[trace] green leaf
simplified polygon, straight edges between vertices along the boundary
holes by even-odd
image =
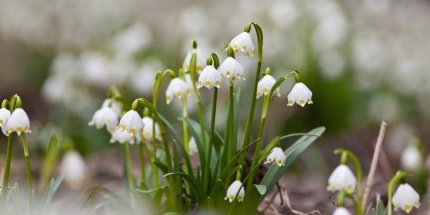
[[[303,136],[287,149],[284,152],[287,158],[284,166],[280,167],[276,165],[272,166],[265,175],[260,184],[266,185],[268,191],[271,191],[274,185],[283,175],[286,171],[289,166],[295,161],[300,154],[304,152],[306,148],[307,148],[313,143],[314,143],[317,138],[324,133],[325,129],[324,127],[319,127],[314,129],[306,133],[313,136]],[[261,200],[264,198],[260,198],[260,202]]]
[[[266,185],[256,184],[254,184],[254,185],[258,191],[261,195],[265,195],[267,191],[267,189]]]
[[[168,173],[163,176],[164,177],[175,176],[179,176],[189,183],[191,191],[191,194],[194,195],[195,201],[200,204],[205,200],[205,198],[203,194],[203,186],[199,181],[194,179],[195,178],[190,175],[182,172],[176,172],[172,173]]]
[[[198,150],[200,162],[200,164],[203,168],[204,167],[206,162],[206,153],[205,148],[203,145],[202,137],[201,133],[200,124],[197,122],[189,118],[185,119],[181,117],[180,120],[185,120],[189,126],[191,132],[196,142],[196,143]],[[205,131],[206,142],[209,142],[208,136],[209,137],[208,133]]]
[[[375,215],[384,215],[385,213],[384,202],[380,200],[382,199],[378,198],[376,208]]]
[[[52,179],[47,188],[47,190],[45,194],[45,206],[48,206],[51,202],[53,198],[54,195],[58,189],[64,178],[64,176],[63,174],[58,177],[59,178],[53,179]]]
[[[55,133],[53,133],[50,138],[50,139],[46,153],[44,158],[41,173],[42,171],[41,176],[39,184],[39,189],[38,187],[39,192],[44,193],[48,184],[50,176],[51,177],[56,165],[58,158],[59,151],[58,142],[58,135]]]

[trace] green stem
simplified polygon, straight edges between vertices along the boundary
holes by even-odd
[[[27,186],[29,194],[31,195],[33,194],[32,183],[31,165],[30,160],[30,156],[28,148],[28,143],[25,134],[23,133],[21,137],[22,142],[23,146],[25,160],[26,168],[26,172]]]
[[[184,120],[183,121],[183,142],[184,148],[186,153],[189,154],[189,147],[188,143],[189,139],[188,130],[188,125],[187,121],[188,117],[187,106],[187,98],[185,97],[182,102],[182,116]]]
[[[144,189],[147,189],[146,180],[145,168],[144,157],[144,144],[146,144],[146,142],[144,138],[142,138],[142,140],[138,145],[138,151],[140,168],[141,176],[140,186]],[[150,154],[148,153],[147,155],[149,156]]]
[[[10,173],[10,168],[12,155],[13,145],[14,136],[11,134],[8,138],[7,146],[6,159],[6,163],[4,169],[3,180],[1,192],[1,197],[2,201],[5,201],[7,196],[8,190],[8,185]]]
[[[391,180],[388,186],[388,200],[387,205],[388,211],[388,215],[392,215],[392,200],[394,189],[398,182],[407,176],[409,175],[407,173],[402,171],[398,171],[394,177]]]
[[[230,81],[230,97],[229,104],[230,102],[229,109],[229,118],[228,127],[229,129],[227,145],[228,150],[227,151],[227,161],[231,159],[233,156],[234,152],[237,148],[236,144],[233,143],[235,143],[234,136],[234,82],[232,81]]]
[[[210,135],[210,140],[208,149],[206,165],[205,169],[205,179],[207,194],[209,195],[211,191],[211,188],[210,183],[211,185],[210,169],[211,157],[212,149],[214,145],[215,129],[216,109],[217,100],[218,88],[215,88],[214,91],[213,98],[211,122]]]
[[[128,188],[130,192],[134,192],[134,182],[132,172],[132,164],[131,160],[130,147],[128,143],[125,143],[123,149],[124,149],[123,154],[124,152],[124,163],[126,170],[126,176]]]

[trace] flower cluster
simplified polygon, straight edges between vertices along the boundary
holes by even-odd
[[[30,126],[30,122],[28,116],[25,111],[21,108],[16,109],[11,113],[8,109],[4,108],[0,108],[0,123],[1,129],[4,135],[8,136],[13,133],[15,132],[19,135],[18,136],[22,134],[23,133],[31,133]]]

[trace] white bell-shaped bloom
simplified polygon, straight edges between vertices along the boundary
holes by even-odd
[[[1,126],[6,123],[9,118],[11,114],[9,110],[5,108],[1,108],[0,111],[0,126]]]
[[[407,213],[409,213],[413,208],[414,207],[419,208],[420,204],[420,199],[419,194],[408,184],[407,183],[399,185],[396,191],[393,196],[392,203],[395,209],[396,210],[401,209]]]
[[[111,136],[110,143],[113,143],[118,142],[122,144],[127,143],[134,144],[135,140],[134,136],[130,135],[130,133],[126,130],[124,130],[117,128],[111,133]]]
[[[401,164],[404,169],[411,171],[415,171],[419,169],[421,167],[423,158],[421,153],[415,144],[411,144],[404,150],[401,156]]]
[[[267,159],[265,163],[270,164],[278,164],[276,165],[281,166],[285,165],[286,156],[285,155],[282,149],[283,148],[278,147],[274,147],[271,151],[271,152],[267,157]]]
[[[189,71],[190,69],[190,63],[193,52],[197,53],[196,54],[196,70],[199,74],[201,72],[203,68],[206,64],[206,57],[201,50],[202,49],[197,48],[196,50],[192,50],[188,52],[183,63],[183,69],[184,67],[185,71]]]
[[[90,126],[94,126],[98,129],[103,128],[101,127],[106,126],[107,130],[111,133],[115,128],[118,122],[117,114],[114,112],[112,108],[108,107],[102,107],[102,108],[96,111],[93,116],[92,120],[88,123]]]
[[[63,156],[60,168],[61,172],[64,176],[65,181],[71,188],[75,189],[79,189],[83,186],[88,172],[87,167],[84,160],[78,152],[74,151],[69,151]]]
[[[343,207],[338,207],[340,208],[336,208],[336,209],[333,213],[332,215],[351,215],[351,214],[347,209]]]
[[[276,82],[276,79],[272,76],[268,74],[267,74],[258,82],[257,91],[257,98],[258,98],[263,95],[267,96],[268,95],[269,95],[272,89]],[[279,88],[274,92],[276,92],[279,97],[280,95]]]
[[[233,81],[237,79],[245,79],[244,74],[244,70],[242,66],[238,61],[231,57],[227,57],[221,65],[219,66],[218,71],[223,75],[229,79]]]
[[[140,116],[137,111],[133,110],[130,110],[122,117],[118,125],[118,128],[121,130],[127,130],[131,136],[133,136],[139,134],[143,134],[144,124],[141,117]]]
[[[17,109],[13,111],[13,112],[7,121],[6,130],[6,135],[10,135],[11,133],[15,132],[19,135],[21,135],[21,133],[31,133],[30,126],[30,122],[28,116],[25,111],[21,108],[17,108]]]
[[[226,200],[230,201],[228,202],[233,202],[236,198],[237,196],[237,201],[240,202],[242,202],[245,194],[244,187],[242,187],[242,182],[238,180],[236,180],[228,187],[227,192],[225,199]]]
[[[211,65],[209,65],[205,67],[201,73],[198,80],[198,88],[205,87],[209,89],[210,89],[213,87],[215,87],[220,88],[222,80],[222,76],[219,71],[218,71]]]
[[[230,44],[229,44],[236,54],[239,52],[241,52],[245,54],[249,57],[253,56],[254,52],[254,47],[253,42],[249,33],[247,32],[242,32],[231,40]]]
[[[345,191],[349,193],[353,193],[355,189],[356,185],[356,178],[353,173],[349,168],[349,167],[343,164],[341,164],[333,171],[328,180],[328,185],[327,190],[332,191]]]
[[[166,90],[166,100],[167,104],[171,104],[170,103],[174,97],[181,99],[185,98],[186,95],[190,92],[185,82],[179,78],[176,78],[172,79]]]
[[[155,133],[155,138],[158,140],[162,139],[161,138],[160,133],[160,129],[158,124],[156,123],[154,124],[154,122],[152,118],[150,117],[143,117],[142,120],[145,126],[143,132],[143,138],[148,141],[152,141],[153,137],[153,133],[154,131]],[[155,125],[155,130],[153,131],[154,127],[153,125]]]
[[[107,99],[103,102],[102,107],[102,108],[104,107],[108,107],[112,109],[117,116],[117,117],[121,114],[122,110],[122,104],[114,99]]]
[[[189,141],[188,143],[189,155],[192,155],[198,152],[198,149],[195,139],[192,137]]]
[[[288,95],[288,106],[292,106],[295,102],[296,103],[304,108],[305,104],[312,104],[312,93],[308,88],[306,85],[301,82],[297,82],[294,86],[291,91]]]

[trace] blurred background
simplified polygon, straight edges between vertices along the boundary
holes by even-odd
[[[430,135],[429,125],[430,113],[430,0],[364,0],[360,1],[314,0],[265,0],[211,1],[183,0],[145,1],[131,0],[20,0],[0,0],[0,99],[7,98],[15,93],[21,95],[32,122],[31,146],[36,153],[34,157],[42,156],[52,131],[59,132],[84,156],[89,166],[100,166],[96,161],[108,157],[113,159],[104,166],[117,169],[105,171],[121,175],[121,165],[117,157],[116,146],[110,144],[107,132],[87,127],[92,115],[101,105],[110,86],[115,84],[130,102],[137,97],[150,97],[155,71],[170,68],[176,70],[180,68],[193,39],[197,41],[203,56],[215,52],[224,58],[223,47],[251,20],[260,23],[264,32],[264,52],[263,67],[270,66],[275,78],[297,69],[313,93],[314,105],[290,108],[286,106],[286,94],[292,83],[283,86],[282,97],[274,102],[271,108],[266,134],[268,138],[280,134],[306,131],[321,125],[327,126],[327,132],[322,139],[303,155],[286,177],[286,189],[305,182],[308,188],[292,191],[292,206],[302,210],[312,210],[322,206],[329,211],[334,209],[330,195],[325,190],[327,176],[337,164],[338,158],[332,154],[332,150],[340,147],[350,149],[359,155],[367,172],[381,120],[388,122],[384,153],[379,182],[386,182],[401,165],[402,152],[411,145],[418,145],[420,165],[424,167]],[[245,66],[248,79],[240,84],[244,104],[249,103],[246,96],[254,77],[256,59],[239,59]],[[164,113],[174,120],[179,114],[179,104],[167,106],[161,101]],[[93,168],[92,173],[95,181],[105,181],[107,174]],[[226,91],[222,89],[220,103],[227,104]],[[222,129],[224,119],[220,119],[217,126]],[[228,110],[220,110],[220,115],[225,114]],[[3,143],[0,152],[5,152]]]

